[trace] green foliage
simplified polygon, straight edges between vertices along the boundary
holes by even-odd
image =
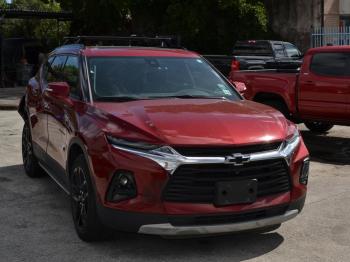
[[[235,41],[239,39],[249,39],[264,38],[267,34],[267,18],[263,1],[246,0],[171,0],[167,1],[155,0],[148,1],[134,0],[130,7],[132,18],[132,33],[141,34],[149,33],[158,34],[165,34],[182,35],[183,44],[188,48],[202,52],[213,52],[230,53]]]
[[[59,11],[61,7],[65,10],[73,10],[74,20],[70,26],[70,35],[128,35],[132,34],[143,35],[180,35],[184,46],[195,51],[210,53],[230,53],[235,41],[239,39],[250,39],[265,38],[268,32],[266,11],[262,0],[55,0],[14,0],[14,6],[23,8]],[[45,37],[57,39],[56,21],[45,20],[28,22],[20,21],[6,22],[5,31],[11,33],[15,32],[19,35],[34,36],[41,38]],[[69,24],[61,22],[59,36],[68,34]]]
[[[2,26],[2,32],[5,37],[17,37],[34,38],[42,40],[46,45],[57,45],[59,41],[62,37],[67,35],[69,31],[70,22],[59,22],[59,27],[56,20],[41,19],[6,19]],[[59,3],[55,1],[50,0],[46,2],[39,0],[14,0],[11,8],[21,9],[28,10],[33,10],[48,11],[57,12],[61,11],[61,7]],[[9,8],[9,5],[5,4],[5,0],[0,0],[0,8]]]

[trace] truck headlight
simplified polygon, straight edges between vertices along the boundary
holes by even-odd
[[[300,135],[300,134],[297,128],[296,127],[294,131],[292,134],[289,138],[286,139],[280,152],[283,157],[285,157],[288,163],[289,164],[293,154],[299,145],[301,140]]]
[[[117,138],[107,135],[107,139],[110,144],[115,148],[128,152],[153,160],[166,170],[171,173],[177,168],[182,161],[183,157],[177,153],[174,149],[169,146],[149,144],[144,142],[136,142]]]
[[[300,184],[307,185],[308,181],[309,172],[310,164],[310,160],[311,159],[307,158],[305,160],[304,158],[302,169],[301,167],[301,171],[299,179]]]

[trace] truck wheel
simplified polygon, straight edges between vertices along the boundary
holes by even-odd
[[[263,101],[256,101],[272,107],[279,111],[288,119],[289,119],[289,111],[287,107],[284,102],[277,100],[267,100]]]
[[[333,126],[334,125],[320,122],[305,122],[304,124],[310,131],[318,133],[325,133],[330,130]]]
[[[40,167],[37,159],[34,154],[33,150],[31,133],[28,122],[26,120],[23,127],[22,136],[22,154],[23,164],[25,172],[29,177],[33,178],[43,176],[44,172],[41,167]]]
[[[105,228],[99,220],[97,212],[95,192],[94,192],[90,175],[85,159],[83,155],[78,155],[70,168],[70,191],[71,207],[74,224],[77,233],[80,239],[87,242],[99,241],[105,239],[107,236]]]

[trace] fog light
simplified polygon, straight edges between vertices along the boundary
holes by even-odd
[[[303,161],[303,165],[302,167],[300,176],[299,180],[300,184],[307,185],[308,181],[309,171],[310,166],[310,162],[309,158],[307,158]]]
[[[137,193],[137,189],[134,177],[132,172],[123,170],[119,170],[115,172],[115,173],[110,184],[107,195],[107,201],[114,202],[116,202],[136,197]]]

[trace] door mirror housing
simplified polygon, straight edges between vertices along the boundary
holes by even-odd
[[[244,97],[245,94],[247,90],[247,88],[245,84],[246,83],[234,81],[233,83],[235,86],[237,91]]]
[[[70,90],[69,84],[66,82],[52,82],[48,84],[48,89],[47,87],[46,91],[53,95],[57,97],[67,98],[69,96]]]

